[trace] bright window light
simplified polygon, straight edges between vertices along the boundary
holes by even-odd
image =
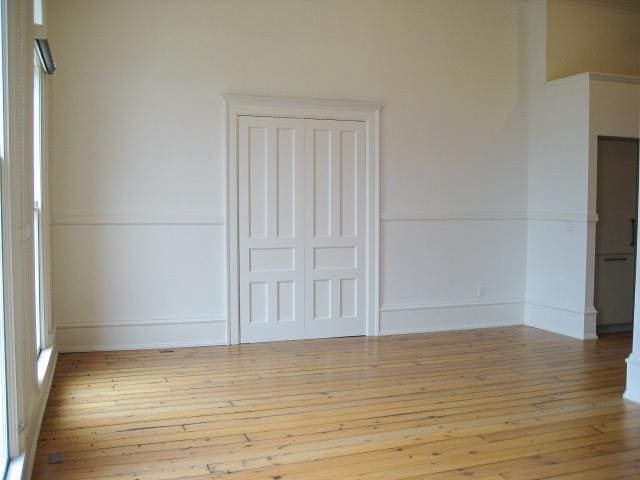
[[[43,25],[43,0],[34,0],[34,23],[39,25]]]
[[[36,338],[36,348],[38,356],[44,347],[44,321],[42,295],[42,227],[42,175],[43,103],[43,70],[37,49],[34,53],[33,109],[33,199],[33,225],[34,269],[34,303]]]
[[[2,271],[1,240],[0,243],[0,477],[4,478],[9,459],[8,442],[8,422],[6,378],[5,335],[4,321]],[[4,89],[5,77],[4,53],[5,37],[5,0],[0,0],[0,169],[4,165],[5,145],[4,123],[5,113]]]

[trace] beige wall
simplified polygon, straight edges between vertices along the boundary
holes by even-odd
[[[612,6],[617,2],[590,2],[575,0],[548,0],[547,80],[550,80],[585,72],[591,72],[630,75],[640,75],[640,1],[636,9],[631,8],[631,3],[621,2],[619,7]]]

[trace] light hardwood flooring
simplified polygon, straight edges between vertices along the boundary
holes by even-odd
[[[625,382],[625,359],[631,349],[630,335],[617,335],[584,342],[525,327],[492,329],[384,337],[362,337],[204,348],[64,354],[59,360],[39,442],[34,479],[165,479],[366,480],[430,479],[523,480],[558,478],[565,480],[640,478],[640,406],[621,400]],[[64,453],[64,463],[49,465],[49,454]]]

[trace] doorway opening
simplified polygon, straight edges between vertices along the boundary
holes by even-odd
[[[597,334],[602,335],[631,331],[633,327],[637,239],[639,139],[635,138],[612,137],[600,136],[598,140],[597,175],[597,204],[598,222],[596,226],[594,305],[597,311]]]

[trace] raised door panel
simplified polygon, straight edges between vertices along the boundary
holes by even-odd
[[[241,342],[246,343],[264,341],[287,340],[304,338],[304,247],[304,120],[266,117],[241,117],[239,123],[239,219],[240,313]]]
[[[305,127],[306,189],[306,338],[313,338],[361,335],[365,333],[364,293],[365,183],[365,126],[363,122],[320,120],[306,120]]]
[[[598,312],[597,319],[597,325],[628,324],[633,322],[634,295],[635,265],[635,255],[626,255],[600,255],[596,256],[595,294],[594,305]]]
[[[598,254],[629,254],[635,252],[635,235],[638,171],[638,142],[628,140],[606,139],[600,139],[598,143],[598,174],[597,197],[597,212],[599,217],[596,232],[596,248]]]

